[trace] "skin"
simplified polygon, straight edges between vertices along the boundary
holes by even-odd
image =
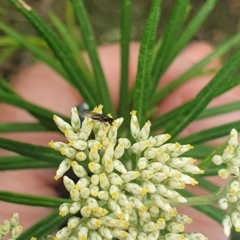
[[[83,101],[78,92],[51,69],[42,63],[38,63],[25,69],[15,76],[11,83],[16,92],[26,99],[56,112],[69,116],[71,108],[77,105]],[[16,192],[48,196],[59,196],[56,188],[57,184],[53,179],[55,173],[55,169],[49,169],[47,170],[29,170],[9,171],[1,172],[0,177],[0,189]],[[182,51],[163,77],[160,86],[164,85],[172,81],[187,69],[210,53],[214,49],[208,43],[202,42],[190,44],[187,48]],[[118,105],[120,65],[120,50],[118,45],[110,45],[99,48],[100,59],[106,76],[111,94],[112,101],[115,107]],[[169,95],[159,106],[159,110],[158,114],[160,115],[192,99],[210,80],[213,76],[205,76],[193,79]],[[20,223],[25,229],[49,214],[53,210],[39,207],[28,207],[4,202],[0,202],[0,223],[5,219],[9,219],[13,212],[18,212],[20,215]],[[223,240],[227,239],[223,234],[222,227],[211,219],[192,209],[184,210],[182,207],[178,212],[185,213],[195,221],[186,228],[186,232],[191,231],[201,232],[210,239],[216,239]],[[64,139],[59,133],[16,133],[12,134],[2,134],[1,136],[25,142],[46,146],[50,140],[59,141],[64,141]],[[0,116],[0,122],[35,122],[36,119],[24,111],[5,104],[0,104],[1,113]],[[132,43],[130,47],[130,61],[129,65],[130,69],[129,80],[132,86],[136,75],[137,65],[137,59],[139,47],[139,43]],[[240,100],[240,88],[238,87],[219,97],[209,105],[214,106],[233,101]],[[192,124],[181,134],[184,135],[207,128],[214,126],[216,123],[216,118],[202,120]],[[217,118],[219,124],[237,120],[240,116],[239,112]],[[208,193],[200,188],[193,188],[192,192],[200,195]],[[220,66],[220,62],[217,60],[209,64],[208,68],[215,68]],[[0,154],[6,154],[6,151],[2,150]]]

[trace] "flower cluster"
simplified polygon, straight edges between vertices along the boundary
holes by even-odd
[[[23,229],[21,225],[19,225],[19,217],[18,213],[14,213],[10,220],[5,220],[0,226],[0,240],[3,240],[5,236],[10,235],[9,240],[13,240],[17,239],[22,232]]]
[[[238,133],[234,128],[229,135],[228,145],[223,151],[222,155],[216,155],[212,158],[212,162],[217,165],[224,164],[225,167],[218,171],[218,175],[223,179],[227,179],[230,175],[233,176],[229,183],[222,189],[218,193],[216,193],[224,197],[220,197],[218,201],[220,207],[224,210],[228,208],[228,212],[223,219],[222,223],[224,228],[224,232],[226,236],[229,236],[230,234],[231,227],[234,226],[236,231],[240,233],[240,169],[239,171],[240,165],[240,146],[238,142]]]
[[[177,143],[164,143],[170,138],[170,134],[163,134],[153,137],[149,136],[151,123],[149,121],[140,129],[135,110],[131,112],[130,132],[135,142],[132,144],[128,138],[117,138],[117,132],[124,118],[119,118],[108,124],[86,117],[81,124],[76,107],[71,112],[71,125],[67,123],[57,116],[54,116],[54,120],[59,129],[64,133],[68,143],[50,141],[49,145],[54,149],[60,152],[65,158],[58,167],[55,177],[56,180],[63,176],[63,182],[71,197],[72,203],[63,203],[59,209],[60,215],[64,216],[69,213],[73,214],[80,213],[81,217],[73,216],[69,218],[67,226],[58,231],[55,238],[59,240],[98,239],[125,239],[129,240],[136,239],[163,239],[167,240],[178,239],[206,240],[206,237],[199,233],[184,234],[184,225],[192,221],[189,217],[178,213],[175,207],[171,206],[170,202],[181,203],[188,201],[176,190],[184,188],[186,184],[194,185],[198,182],[187,174],[200,174],[204,172],[193,164],[195,160],[189,157],[181,157],[182,154],[191,149],[192,145],[181,145]],[[79,180],[75,182],[64,174],[71,167]],[[102,105],[94,108],[93,113],[102,114]]]

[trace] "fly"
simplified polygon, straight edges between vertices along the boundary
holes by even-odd
[[[105,126],[107,126],[107,124],[111,125],[111,127],[114,120],[113,118],[97,113],[90,111],[86,111],[85,110],[84,115],[93,119],[94,120],[98,121],[102,123],[104,123]]]

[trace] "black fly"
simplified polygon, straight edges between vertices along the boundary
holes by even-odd
[[[93,119],[94,120],[96,120],[102,123],[104,123],[105,126],[107,126],[107,124],[111,125],[111,127],[114,120],[113,118],[97,113],[89,111],[85,111],[84,114],[84,115]]]

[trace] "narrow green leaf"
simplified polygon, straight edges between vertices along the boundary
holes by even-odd
[[[227,142],[226,142],[222,144],[216,148],[209,154],[205,158],[203,161],[202,160],[198,166],[200,168],[204,170],[209,168],[210,165],[214,165],[215,166],[212,162],[212,160],[211,162],[213,156],[219,154],[217,155],[221,155],[223,151],[227,145]]]
[[[181,144],[189,143],[194,144],[198,144],[203,143],[207,141],[222,137],[228,135],[233,128],[234,128],[238,131],[240,131],[240,122],[238,121],[234,122],[233,122],[210,128],[187,136],[186,137],[178,138],[177,141],[181,142]]]
[[[53,197],[38,196],[27,194],[23,194],[6,191],[1,191],[0,189],[0,200],[7,202],[9,202],[23,205],[34,206],[38,206],[51,208],[55,208],[59,207],[62,203],[67,202],[65,203],[70,203],[74,202],[70,199],[68,199]]]
[[[131,30],[131,15],[132,1],[130,0],[123,0],[121,3],[121,56],[121,80],[119,96],[119,116],[124,117],[122,118],[126,119],[126,107],[128,104],[129,98],[128,100],[129,92],[128,88],[129,74],[129,46]],[[128,116],[130,115],[127,112]]]
[[[177,37],[179,33],[179,29],[180,29],[185,18],[183,17],[188,8],[189,2],[189,0],[177,0],[174,7],[170,17],[167,26],[165,27],[165,31],[162,40],[161,48],[159,50],[156,54],[155,62],[153,62],[152,74],[153,80],[153,84],[151,90],[155,89],[158,83],[160,78],[159,71],[161,71],[161,66],[164,65],[169,53],[174,45],[175,45]]]
[[[174,137],[178,134],[191,122],[197,117],[200,113],[209,103],[215,96],[216,98],[216,93],[226,81],[229,77],[233,75],[239,66],[240,50],[238,50],[227,62],[213,79],[202,89],[191,103],[186,111],[181,114],[174,119],[170,124],[166,126],[165,130],[171,134]]]
[[[234,36],[220,45],[210,54],[192,67],[175,80],[162,88],[155,93],[153,98],[152,99],[152,104],[160,102],[163,99],[170,93],[187,81],[194,77],[198,76],[199,74],[206,65],[215,59],[222,57],[222,56],[239,43],[240,37],[240,33],[239,33]]]
[[[203,177],[212,176],[216,176],[218,175],[218,171],[226,166],[222,165],[215,166],[217,165],[212,165],[212,166],[207,168],[204,172],[205,173],[200,176]],[[198,178],[197,181],[199,181]]]
[[[198,159],[203,159],[214,150],[214,148],[208,145],[201,144],[195,145],[197,144],[193,144],[194,148],[189,151],[188,151],[182,155],[185,157],[190,157]],[[181,141],[180,143],[182,144]]]
[[[20,132],[35,132],[48,131],[48,128],[44,127],[42,124],[38,123],[0,123],[0,133]]]
[[[84,5],[83,0],[71,0],[71,2],[73,6],[77,21],[80,26],[84,43],[88,52],[93,68],[96,84],[97,82],[98,90],[98,98],[104,106],[104,107],[107,112],[111,112],[114,116],[116,116],[112,103],[107,85],[107,83],[100,62],[97,51],[97,49],[94,35],[87,12]]]
[[[201,119],[208,118],[214,116],[223,114],[240,110],[240,102],[235,102],[227,104],[221,106],[209,108],[210,109],[205,109],[198,117],[197,119]]]
[[[86,102],[89,104],[90,108],[95,107],[98,103],[97,97],[92,91],[89,84],[88,79],[86,79],[84,75],[78,66],[72,55],[68,49],[65,45],[53,31],[45,21],[39,16],[37,12],[32,9],[31,7],[24,3],[17,0],[7,0],[11,3],[16,7],[33,26],[46,41],[60,62],[67,73],[71,82],[78,90]]]
[[[149,90],[151,83],[152,60],[153,54],[154,43],[156,38],[157,31],[157,27],[159,22],[160,16],[160,11],[162,0],[153,0],[147,21],[144,30],[141,41],[138,62],[138,67],[136,81],[134,88],[133,105],[133,109],[138,112],[138,119],[141,126],[145,122],[149,105]]]
[[[219,188],[220,187],[216,185],[210,181],[209,181],[206,179],[202,177],[202,174],[201,177],[197,177],[196,179],[199,183],[199,186],[202,187],[207,190],[211,192],[212,193],[218,190]]]
[[[62,156],[57,152],[54,150],[47,147],[20,142],[4,138],[0,138],[0,148],[15,152],[24,156],[30,157],[35,159],[36,160],[45,161],[54,163],[59,164],[64,158],[64,156]]]
[[[57,130],[57,128],[55,124],[52,119],[52,115],[56,114],[51,111],[34,104],[33,104],[22,99],[21,97],[14,95],[6,93],[0,91],[0,102],[4,102],[23,109],[27,111],[37,118],[43,125],[49,129],[53,130]],[[62,114],[57,114],[58,116],[62,118],[66,121],[70,122],[71,121],[67,118],[63,116],[60,115]]]
[[[0,157],[0,171],[5,170],[3,171],[10,170],[31,169],[54,168],[52,167],[57,168],[59,164],[59,163],[47,161],[41,161],[37,160],[37,161],[33,158],[31,158],[23,156],[15,155],[17,156],[6,156]]]
[[[206,0],[202,7],[198,11],[194,17],[190,22],[184,29],[184,31],[178,38],[169,50],[166,60],[164,61],[162,65],[159,65],[154,76],[154,83],[151,88],[151,92],[149,93],[153,93],[155,90],[158,83],[158,81],[169,66],[178,54],[187,44],[191,39],[205,20],[209,14],[213,9],[218,0]]]
[[[3,23],[0,23],[0,30],[1,30],[6,34],[9,36],[20,45],[22,46],[32,53],[35,58],[47,64],[48,65],[65,78],[68,79],[69,79],[68,75],[67,74],[57,61],[46,52],[45,50],[38,46],[34,44],[25,36],[18,33]]]
[[[7,80],[4,79],[0,77],[0,89],[4,91],[13,95],[18,96],[16,92],[12,89]]]
[[[19,48],[18,46],[11,46],[13,47],[9,47],[2,50],[0,56],[0,64],[2,64],[10,58]]]
[[[69,215],[63,217],[59,216],[59,210],[56,210],[45,218],[38,222],[33,226],[21,234],[18,238],[18,240],[28,240],[32,238],[33,237],[37,237],[35,238],[39,239],[53,233],[53,231],[58,229],[58,228],[62,226],[62,224],[66,222],[66,221],[69,217]]]
[[[83,73],[89,81],[91,81],[93,85],[93,82],[92,75],[82,55],[82,53],[81,49],[78,45],[75,38],[71,35],[71,33],[61,21],[54,13],[50,13],[50,18],[55,27],[60,34],[65,43],[69,49],[75,57],[76,60]]]
[[[193,100],[182,105],[167,113],[152,121],[152,125],[151,130],[153,131],[164,128],[167,123],[174,120],[175,119],[189,108],[190,104],[194,103],[193,102]],[[218,89],[216,89],[216,97],[233,88],[240,84],[240,77],[238,76],[231,78],[227,78],[221,86],[220,85]],[[198,117],[197,115],[196,118]]]

